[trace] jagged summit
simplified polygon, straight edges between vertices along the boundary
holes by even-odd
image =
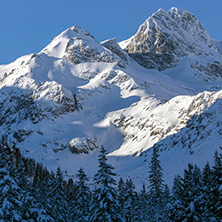
[[[208,47],[216,49],[215,48],[212,41],[212,40],[200,21],[191,13],[189,11],[180,9],[173,7],[167,13],[177,24],[180,27],[187,32],[189,33],[187,34],[193,36],[194,40],[197,40],[206,44]]]
[[[187,11],[176,8],[171,8],[167,13],[164,9],[160,9],[147,19],[139,28],[135,35],[131,37],[131,38],[120,43],[120,46],[132,57],[140,64],[147,68],[162,70],[173,67],[177,64],[181,57],[187,56],[191,53],[197,56],[200,55],[212,55],[212,51],[218,51],[214,45],[213,42],[201,23],[193,14]]]
[[[59,58],[63,58],[67,50],[67,48],[73,41],[74,40],[80,40],[90,42],[97,43],[97,42],[91,34],[90,34],[85,30],[76,25],[73,26],[67,29],[60,34],[52,40],[52,42],[41,51],[50,56],[51,56]]]
[[[95,62],[116,63],[121,66],[124,66],[122,59],[117,56],[116,53],[112,51],[113,48],[109,49],[101,44],[89,33],[83,29],[75,25],[70,28],[66,30],[59,35],[55,38],[53,40],[49,45],[41,51],[51,57],[61,58],[65,59],[74,64],[78,64],[82,62]],[[119,55],[124,53],[119,51],[123,51],[116,42],[116,46],[115,48],[119,47],[118,51]]]

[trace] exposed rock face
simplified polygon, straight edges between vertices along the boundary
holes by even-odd
[[[199,115],[194,115],[188,122],[188,123],[185,128],[182,129],[178,134],[174,134],[170,136],[156,144],[162,151],[164,150],[171,149],[188,148],[189,153],[192,154],[197,150],[196,148],[198,147],[200,143],[208,139],[209,139],[209,142],[213,137],[217,137],[220,142],[222,138],[222,122],[220,116],[221,118],[222,110],[222,100],[218,99],[209,109]]]
[[[30,91],[14,89],[9,87],[1,89],[0,94],[0,126],[4,125],[5,126],[9,126],[13,124],[14,123],[20,123],[25,120],[29,118],[33,121],[34,121],[38,118],[38,114],[36,110],[34,108],[34,103],[32,99],[31,93]]]
[[[190,53],[197,55],[211,54],[211,51],[216,49],[212,41],[203,26],[194,15],[189,12],[175,8],[173,8],[167,12],[161,9],[146,20],[139,28],[136,34],[128,40],[121,42],[122,48],[126,50],[129,54],[132,57],[141,65],[150,69],[157,69],[161,71],[167,68],[175,67],[181,57],[187,56]]]
[[[118,44],[117,40],[114,38],[115,39],[111,39],[103,42],[101,44],[111,51],[115,53],[117,55],[122,59],[125,61],[126,61],[129,59],[127,58],[128,56],[121,48]]]
[[[70,39],[67,45],[65,53],[66,53],[65,58],[72,63],[77,64],[81,63],[82,62],[106,62],[111,63],[115,61],[112,55],[109,51],[100,51],[95,47],[87,45],[82,39],[75,37],[77,38]]]
[[[69,147],[72,153],[79,154],[84,153],[85,153],[85,154],[90,152],[88,151],[92,151],[99,148],[99,144],[98,146],[97,141],[95,138],[75,138],[73,139],[69,142]]]
[[[74,96],[71,92],[55,82],[45,82],[44,84],[34,90],[21,89],[14,87],[6,87],[0,90],[0,126],[4,124],[5,126],[9,126],[14,123],[20,123],[28,119],[29,119],[35,124],[41,120],[47,117],[57,117],[60,115],[72,112],[78,108],[76,100]]]
[[[128,54],[122,50],[118,43],[116,39],[114,38],[115,39],[110,39],[101,43],[102,45],[114,53],[122,59],[122,60],[118,61],[118,65],[123,68],[125,67],[125,63],[128,64]]]
[[[42,104],[38,106],[41,107],[41,112],[44,113],[48,112],[49,113],[54,114],[54,116],[58,116],[65,113],[72,112],[77,109],[78,109],[76,102],[75,97],[72,93],[72,92],[65,88],[61,85],[53,81],[50,82],[46,81],[46,82],[35,90],[34,89],[32,97],[38,104]]]
[[[205,81],[211,80],[215,80],[219,77],[222,77],[222,65],[219,61],[215,61],[206,65],[200,64],[197,60],[195,63],[191,64],[191,67],[197,71],[195,74],[196,76],[200,77],[204,77],[204,78]],[[207,78],[205,78],[206,77],[207,75]],[[204,74],[206,75],[203,75]]]
[[[118,58],[107,48],[107,49],[97,42],[92,35],[91,35],[86,31],[77,26],[74,26],[69,30],[66,32],[72,32],[71,36],[67,35],[68,39],[65,49],[64,56],[65,59],[74,64],[78,64],[84,62],[99,62],[114,63],[115,61],[120,62]]]

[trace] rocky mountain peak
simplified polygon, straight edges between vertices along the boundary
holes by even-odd
[[[76,25],[73,25],[73,26],[69,28],[63,32],[58,36],[65,36],[70,39],[75,37],[88,38],[86,37],[94,39],[94,37],[87,31]]]
[[[202,42],[208,46],[209,47],[214,47],[213,44],[212,40],[200,21],[191,13],[186,10],[184,10],[173,7],[167,13],[178,25],[181,28],[190,35],[192,36],[201,42]]]
[[[120,43],[120,46],[141,65],[147,68],[153,69],[157,69],[161,71],[165,69],[174,67],[182,57],[187,56],[191,53],[197,56],[200,55],[211,55],[213,51],[217,50],[208,34],[199,20],[190,12],[176,8],[171,8],[167,13],[164,9],[160,9],[147,19],[139,28],[136,34],[129,39]]]
[[[67,29],[60,34],[52,40],[50,44],[43,49],[42,52],[48,55],[53,57],[62,58],[65,56],[67,49],[74,41],[74,40],[78,40],[92,42],[97,42],[91,34],[90,34],[85,30],[76,25],[73,26]]]
[[[78,64],[84,62],[95,62],[116,63],[123,67],[125,66],[122,59],[126,61],[128,59],[124,58],[128,55],[119,47],[118,42],[114,43],[113,41],[108,43],[104,45],[99,43],[90,33],[83,29],[75,25],[70,28],[66,30],[56,37],[53,40],[42,52],[50,56],[67,60],[71,63]]]

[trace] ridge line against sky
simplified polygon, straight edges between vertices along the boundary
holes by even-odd
[[[176,7],[187,10],[194,14],[202,23],[211,37],[218,40],[222,40],[222,15],[221,11],[222,7],[222,1],[220,0],[140,0],[114,0],[107,2],[100,0],[91,1],[87,0],[78,1],[74,0],[65,0],[61,1],[55,0],[41,0],[35,1],[21,0],[19,1],[13,0],[1,2],[0,13],[0,25],[1,29],[0,42],[0,64],[6,64],[11,62],[23,55],[40,52],[52,39],[66,29],[73,25],[77,25],[88,31],[91,34],[99,41],[101,41],[115,37],[119,41],[125,40],[134,35],[140,25],[151,15],[160,8],[162,8],[167,11],[172,7]]]

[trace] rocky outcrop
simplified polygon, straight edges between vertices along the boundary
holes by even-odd
[[[75,97],[69,90],[64,88],[59,84],[55,82],[46,82],[34,90],[26,89],[21,89],[14,87],[6,87],[0,90],[0,126],[3,125],[10,127],[11,124],[16,123],[18,124],[28,119],[29,119],[35,124],[45,118],[53,118],[66,113],[72,112],[79,108],[78,102],[77,102]]]
[[[188,122],[185,128],[181,129],[181,131],[176,134],[174,134],[159,142],[154,145],[158,146],[161,151],[173,149],[175,150],[179,149],[184,148],[191,154],[195,152],[199,152],[203,149],[206,149],[206,147],[201,147],[200,144],[202,143],[206,143],[206,140],[212,141],[215,138],[217,138],[219,145],[222,140],[222,123],[221,119],[222,111],[222,100],[218,99],[209,109],[199,115],[194,115]],[[209,147],[215,149],[218,147]]]
[[[69,143],[69,147],[72,153],[78,154],[85,153],[85,154],[89,153],[89,152],[99,148],[99,146],[96,139],[94,138],[76,138],[72,139]]]
[[[222,77],[222,65],[219,61],[215,61],[211,63],[206,64],[208,65],[200,64],[197,60],[196,62],[191,64],[191,68],[195,69],[196,71],[195,75],[199,77],[204,77],[202,78],[206,81],[211,80],[215,80],[219,77]]]
[[[101,50],[100,52],[97,47],[93,47],[93,45],[86,44],[82,39],[76,37],[71,39],[70,39],[67,45],[65,53],[65,59],[66,59],[72,63],[77,64],[78,64],[82,62],[105,62],[110,63],[115,62],[115,60],[113,56],[110,52],[106,50]]]
[[[42,85],[37,88],[37,89],[33,91],[32,98],[36,103],[41,110],[41,113],[50,113],[54,115],[55,116],[59,116],[59,115],[75,111],[77,109],[79,109],[76,99],[72,92],[65,88],[61,85],[53,81],[49,82],[47,81]]]
[[[128,55],[127,53],[123,51],[119,45],[116,39],[114,38],[112,39],[110,39],[103,42],[101,44],[108,49],[114,53],[122,59],[122,61],[120,60],[118,61],[118,65],[123,68],[125,68],[125,64],[128,64],[128,59],[129,61]]]

